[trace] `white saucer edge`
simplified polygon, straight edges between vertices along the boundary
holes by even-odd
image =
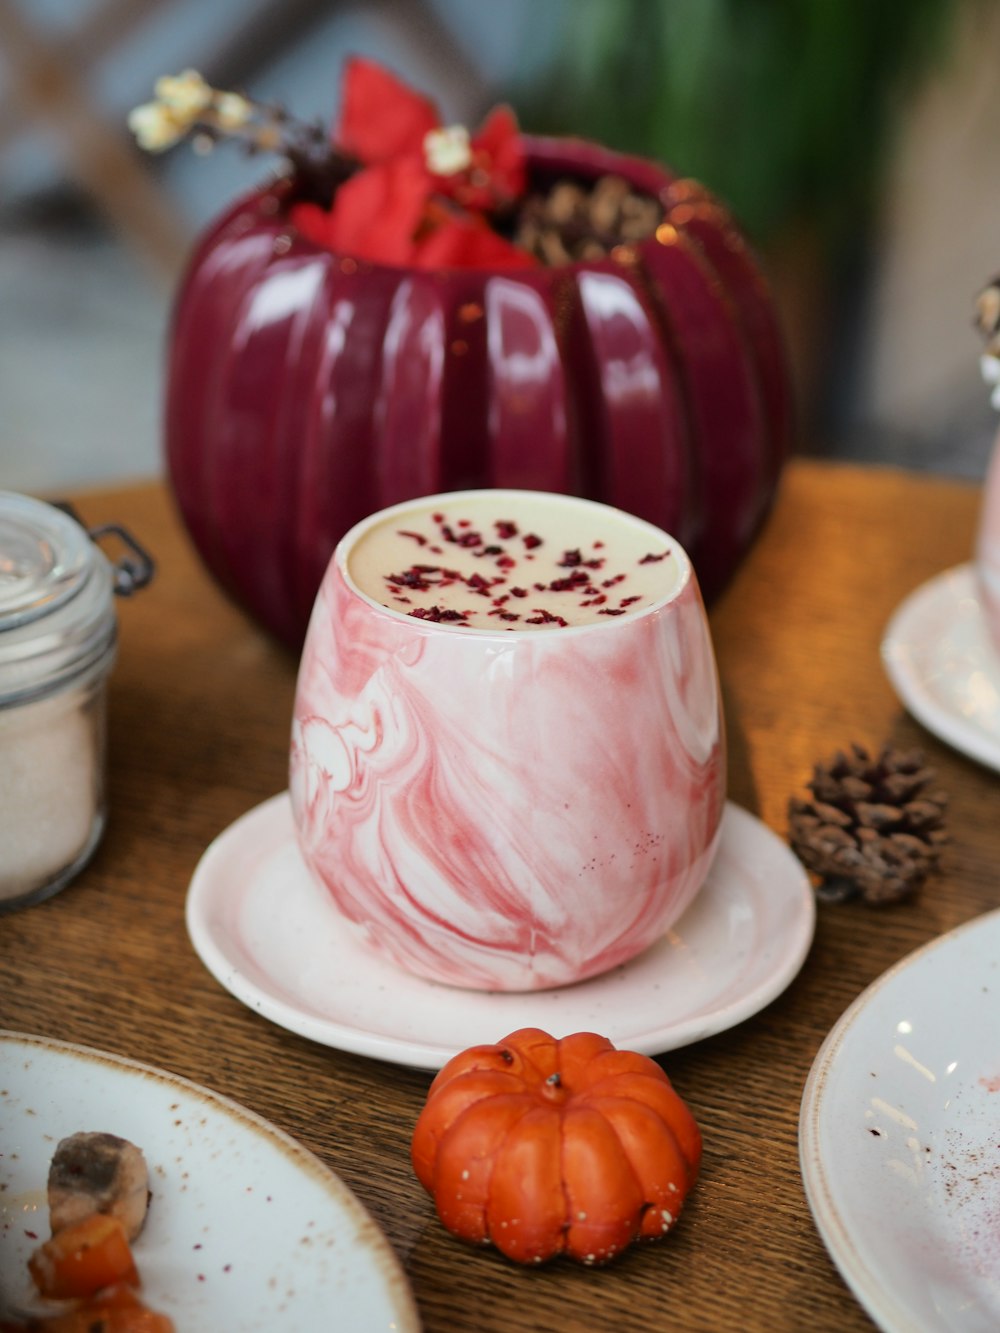
[[[883,667],[900,702],[925,729],[940,740],[987,767],[1000,771],[1000,745],[959,714],[947,711],[926,686],[924,676],[914,662],[910,644],[913,639],[912,627],[922,622],[924,613],[940,596],[943,587],[949,583],[969,584],[968,593],[972,595],[973,567],[969,562],[943,571],[920,585],[906,596],[889,618],[880,648]]]

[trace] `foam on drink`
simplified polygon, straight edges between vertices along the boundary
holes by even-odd
[[[686,558],[660,530],[611,507],[557,495],[524,491],[475,491],[435,497],[396,508],[362,532],[347,554],[347,573],[361,592],[395,612],[438,623],[481,630],[546,630],[600,623],[637,613],[671,596],[687,568]]]

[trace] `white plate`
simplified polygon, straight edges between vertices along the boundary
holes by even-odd
[[[814,897],[805,872],[785,844],[761,822],[732,804],[726,806],[720,850],[707,882],[679,925],[639,958],[600,977],[565,988],[523,994],[458,990],[408,975],[369,948],[310,875],[297,847],[288,793],[272,798],[239,819],[212,843],[196,869],[187,898],[187,925],[194,947],[210,972],[236,997],[273,1022],[320,1043],[406,1065],[435,1069],[468,1045],[497,1040],[522,1026],[538,1026],[562,1036],[581,1029],[600,1032],[618,1045],[649,1054],[660,1053],[719,1032],[754,1014],[778,995],[797,973],[809,949],[815,925]]]
[[[888,1333],[995,1333],[1000,1326],[1000,910],[958,928],[907,957],[866,990],[837,1023],[821,1047],[806,1084],[800,1118],[800,1155],[806,1193],[821,1235],[842,1274],[872,1318]]]
[[[153,1197],[145,1226],[134,1246],[147,1303],[173,1318],[180,1333],[216,1333],[225,1329],[309,1332],[339,1329],[419,1329],[419,1321],[402,1268],[372,1218],[338,1177],[291,1138],[242,1107],[185,1080],[117,1056],[43,1038],[0,1031],[0,1288],[21,1303],[33,1292],[25,1264],[31,1251],[50,1234],[45,1189],[49,1163],[58,1139],[78,1131],[101,1130],[127,1137],[143,1150],[149,1168]]]
[[[986,629],[972,565],[963,565],[938,575],[908,596],[892,616],[881,647],[886,672],[902,702],[918,721],[940,739],[987,766],[1000,770],[1000,660]]]

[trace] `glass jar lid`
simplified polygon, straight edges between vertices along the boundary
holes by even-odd
[[[116,638],[116,617],[113,600],[113,573],[106,558],[79,523],[58,508],[27,496],[0,491],[0,708],[20,703],[58,690],[111,655]]]

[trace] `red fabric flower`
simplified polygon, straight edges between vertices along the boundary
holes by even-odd
[[[408,153],[421,154],[424,136],[441,124],[438,111],[432,102],[409,88],[388,71],[373,62],[354,56],[346,63],[341,113],[332,136],[335,147],[367,164],[384,161]]]
[[[512,202],[523,194],[527,180],[524,155],[515,115],[509,107],[500,106],[492,111],[471,141],[471,163],[465,170],[445,176],[435,175],[434,180],[440,192],[448,194],[468,209],[486,211]]]
[[[536,266],[536,261],[529,252],[508,242],[494,231],[480,214],[465,214],[451,216],[430,226],[415,244],[411,261],[418,268],[472,267],[512,268]]]
[[[339,186],[330,211],[313,204],[299,204],[292,211],[292,221],[311,239],[334,251],[393,264],[405,265],[412,262],[414,239],[425,213],[428,201],[427,175],[417,158],[405,156],[360,171]]]
[[[520,267],[534,265],[534,258],[505,240],[492,229],[484,215],[511,205],[524,191],[526,178],[524,152],[513,111],[503,106],[494,110],[470,141],[462,130],[442,130],[436,107],[375,63],[354,57],[346,66],[342,110],[332,137],[337,148],[364,165],[336,190],[329,211],[309,202],[294,206],[290,218],[303,234],[328,249],[384,263],[422,267]],[[454,161],[455,170],[442,170],[440,164]]]

